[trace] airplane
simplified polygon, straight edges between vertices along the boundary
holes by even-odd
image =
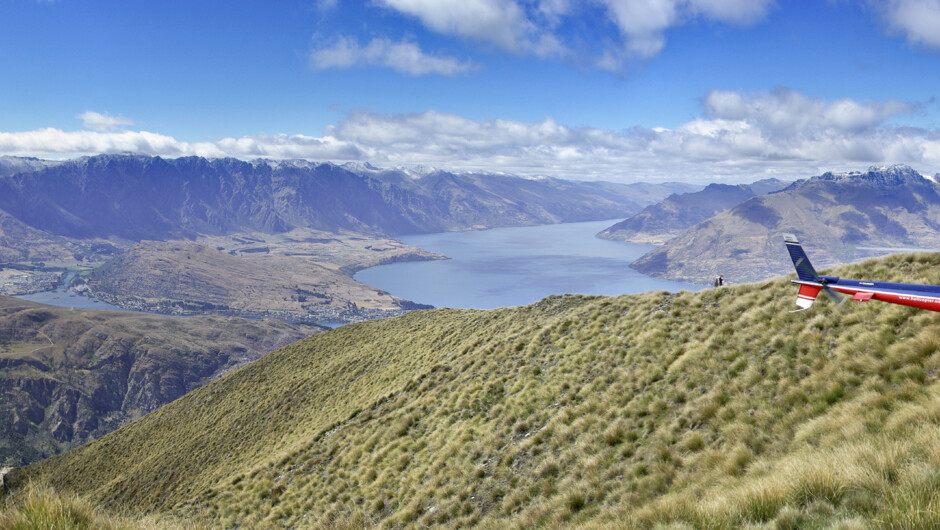
[[[863,302],[875,300],[940,312],[940,285],[910,284],[846,279],[830,276],[820,276],[814,269],[796,236],[792,234],[784,234],[784,240],[799,278],[789,280],[801,286],[795,304],[801,308],[790,312],[802,311],[811,308],[818,294],[822,291],[840,303],[845,302],[838,293],[843,293],[851,296],[853,300]]]

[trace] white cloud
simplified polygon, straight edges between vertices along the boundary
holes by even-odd
[[[406,74],[415,75],[437,74],[450,76],[476,69],[471,62],[462,62],[452,57],[441,57],[425,54],[415,43],[404,41],[396,43],[386,39],[375,38],[365,46],[361,46],[356,39],[344,36],[337,36],[332,44],[313,50],[310,55],[310,65],[316,69],[339,68],[347,68],[367,65],[387,67]]]
[[[940,0],[888,0],[881,2],[872,2],[884,15],[890,29],[904,33],[909,41],[940,49]]]
[[[579,17],[587,10],[599,8],[605,11],[611,26],[594,28],[602,37],[612,30],[618,34],[620,43],[600,50],[592,62],[602,69],[621,70],[626,60],[650,58],[660,52],[666,42],[665,33],[667,29],[698,17],[731,24],[744,25],[756,23],[765,17],[773,4],[773,0],[599,0],[577,3],[566,0],[378,0],[380,4],[417,19],[428,28],[439,33],[482,41],[515,53],[532,54],[542,57],[566,57],[571,55],[568,44],[557,30],[565,21]]]
[[[774,136],[792,136],[814,134],[829,130],[842,134],[859,132],[882,125],[888,118],[901,114],[910,113],[918,109],[917,105],[894,100],[861,102],[849,99],[827,100],[812,98],[798,92],[784,89],[779,89],[772,92],[747,97],[735,92],[713,91],[705,99],[704,104],[707,116],[727,120],[739,120],[753,125]]]
[[[506,0],[379,0],[386,6],[419,19],[423,24],[437,32],[471,38],[491,43],[509,51],[522,51],[527,41],[526,32],[530,25],[523,8],[514,1]]]
[[[897,101],[824,100],[781,88],[772,92],[749,94],[716,90],[703,98],[702,115],[676,128],[634,128],[622,132],[590,127],[572,128],[548,118],[534,122],[499,119],[478,120],[436,111],[397,115],[356,111],[321,136],[266,134],[191,143],[148,131],[70,132],[50,128],[23,132],[0,132],[0,154],[61,157],[100,153],[132,152],[172,157],[190,155],[243,158],[303,158],[321,161],[368,161],[380,166],[423,165],[455,170],[485,170],[578,179],[722,181],[747,182],[768,176],[798,178],[833,170],[863,169],[872,164],[906,163],[925,174],[940,172],[940,132],[892,126],[890,122],[916,110],[918,105]]]
[[[651,57],[659,52],[665,43],[664,30],[676,23],[679,17],[679,9],[676,0],[597,0],[605,6],[611,19],[624,36],[626,52],[630,55],[645,58]]]
[[[113,116],[107,113],[99,113],[90,110],[76,116],[83,121],[85,127],[97,131],[111,131],[118,130],[126,126],[134,125],[134,121],[120,116]]]
[[[548,58],[562,58],[612,71],[621,71],[626,62],[635,59],[648,59],[659,53],[666,44],[666,30],[700,17],[726,24],[744,25],[753,24],[763,19],[774,4],[774,0],[591,0],[587,2],[574,2],[570,0],[373,0],[374,4],[415,19],[428,29],[437,33],[483,43],[511,53]],[[361,65],[376,65],[390,67],[409,74],[436,73],[451,75],[474,68],[472,64],[449,57],[439,57],[424,53],[417,43],[406,41],[395,43],[386,39],[376,39],[363,47],[355,38],[340,35],[332,42],[312,51],[310,62],[316,68],[347,67]],[[596,11],[606,16],[607,22],[590,28],[592,36],[585,40],[580,22],[593,19]],[[335,5],[334,1],[320,0],[322,4]]]
[[[608,48],[597,61],[599,67],[610,70],[619,70],[625,61],[634,58],[647,59],[659,53],[666,43],[665,33],[668,28],[685,23],[689,20],[699,16],[720,22],[739,25],[748,25],[756,23],[765,18],[774,0],[594,0],[594,2],[604,6],[611,20],[621,33],[623,40],[623,48]]]

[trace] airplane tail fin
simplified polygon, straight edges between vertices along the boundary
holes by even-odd
[[[819,282],[819,276],[810,262],[801,245],[794,234],[785,234],[784,239],[798,276],[800,280],[806,281]]]
[[[797,297],[796,304],[800,307],[799,311],[810,308],[818,295],[823,288],[820,281],[821,280],[808,258],[797,238],[794,234],[785,234],[784,239],[798,276],[800,285],[800,289]],[[811,285],[800,282],[812,282],[817,285]]]

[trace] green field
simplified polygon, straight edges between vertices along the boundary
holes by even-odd
[[[940,314],[876,302],[839,305],[821,299],[809,312],[793,313],[796,288],[782,279],[691,294],[652,293],[615,297],[554,296],[531,306],[484,311],[434,310],[346,326],[302,340],[198,390],[93,443],[13,472],[14,485],[31,481],[121,517],[146,517],[147,524],[203,524],[213,527],[403,527],[416,526],[700,528],[768,527],[923,528],[940,526]],[[939,254],[893,256],[835,269],[833,275],[893,281],[938,283]],[[22,496],[8,499],[8,518],[21,513]]]

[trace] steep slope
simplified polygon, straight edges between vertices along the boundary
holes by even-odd
[[[708,283],[719,274],[734,282],[754,281],[788,272],[792,266],[787,257],[775,251],[783,234],[789,232],[797,234],[807,247],[815,265],[825,267],[869,256],[866,247],[889,247],[940,248],[940,186],[905,165],[887,168],[873,168],[865,173],[827,174],[798,182],[779,192],[750,199],[693,227],[637,260],[632,266],[644,274],[693,283]]]
[[[634,213],[642,206],[628,199],[627,188],[614,184],[580,183],[552,179],[530,180],[500,175],[468,176],[438,172],[420,179],[378,172],[355,173],[340,166],[299,161],[271,162],[191,157],[172,159],[131,155],[101,155],[32,168],[0,179],[0,208],[33,228],[55,235],[77,238],[120,238],[133,241],[146,240],[191,239],[200,234],[224,234],[253,231],[279,233],[300,227],[332,231],[347,230],[373,234],[399,234],[457,230],[488,226],[513,226],[616,217]]]
[[[315,327],[292,325],[276,321],[252,321],[230,318],[209,317],[177,318],[136,313],[60,308],[0,296],[0,466],[25,464],[79,445],[113,430],[204,384],[269,352],[317,331]]]
[[[91,261],[106,258],[120,252],[120,248],[109,241],[94,240],[77,241],[47,233],[29,226],[5,212],[0,211],[0,266],[21,263],[55,265],[72,265],[87,260]]]
[[[28,478],[81,494],[108,507],[201,520],[215,526],[361,527],[367,525],[552,527],[567,526],[652,528],[656,524],[730,529],[754,523],[789,528],[834,526],[937,527],[940,480],[935,472],[940,456],[940,314],[872,302],[839,306],[822,301],[810,311],[793,314],[795,288],[783,278],[771,282],[694,293],[656,293],[617,297],[552,297],[527,307],[482,311],[433,310],[338,328],[286,347],[91,444],[11,473],[8,480],[15,489]],[[933,278],[940,254],[889,257],[831,271],[834,275],[917,282]]]
[[[597,238],[642,243],[660,244],[677,235],[686,229],[754,196],[754,192],[746,185],[709,184],[703,191],[679,195],[674,194],[659,203],[647,207],[637,214],[598,233]]]
[[[94,296],[125,308],[184,314],[210,312],[248,316],[275,316],[292,320],[335,322],[360,319],[371,311],[373,316],[400,314],[403,308],[415,309],[419,306],[358,282],[350,277],[303,259],[271,255],[258,256],[250,253],[244,256],[236,256],[187,241],[144,241],[98,268],[87,279],[87,284]]]

